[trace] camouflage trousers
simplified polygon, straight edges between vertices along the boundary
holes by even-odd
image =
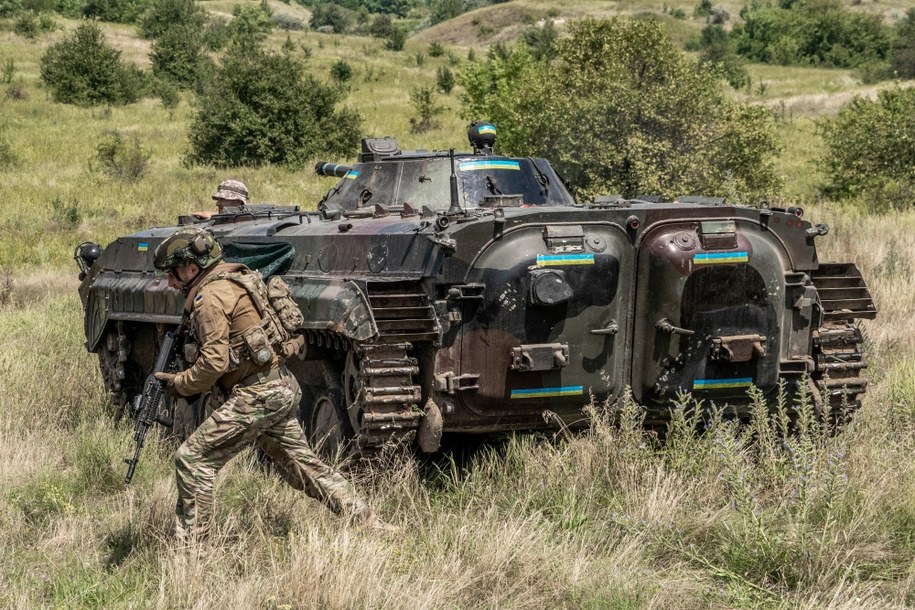
[[[295,379],[284,367],[282,378],[246,386],[236,385],[227,400],[204,421],[178,449],[175,456],[178,499],[176,514],[176,533],[180,541],[192,542],[207,537],[213,509],[213,488],[218,471],[231,459],[255,440],[273,460],[276,470],[289,484],[326,504],[333,512],[356,521],[365,521],[371,518],[371,511],[352,486],[341,474],[320,460],[308,445],[302,428],[295,416],[302,393]]]

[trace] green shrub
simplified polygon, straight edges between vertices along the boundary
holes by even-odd
[[[25,486],[19,487],[12,495],[10,499],[12,505],[20,510],[28,523],[37,527],[46,527],[56,516],[74,514],[76,510],[72,496],[62,481],[53,480],[47,478],[40,482],[32,482]]]
[[[300,17],[289,13],[277,13],[272,16],[273,23],[278,29],[289,31],[299,31],[304,29],[304,23]]]
[[[11,84],[15,78],[16,70],[15,61],[11,58],[7,58],[2,61],[2,67],[0,67],[0,83],[5,84]]]
[[[392,18],[386,14],[381,14],[374,17],[369,27],[369,34],[374,37],[384,39],[392,35],[395,29]]]
[[[898,22],[896,36],[891,51],[891,69],[897,78],[909,79],[915,77],[915,7],[908,10],[904,18]]]
[[[384,45],[386,49],[399,52],[403,50],[408,36],[406,29],[402,27],[394,27],[389,35],[386,37]]]
[[[701,50],[700,63],[713,65],[720,69],[728,82],[734,89],[741,89],[750,86],[750,78],[741,58],[736,52],[732,41],[720,25],[708,24],[701,32],[699,46]]]
[[[23,11],[16,17],[13,28],[14,32],[18,35],[32,40],[36,39],[41,29],[38,16],[33,11]]]
[[[166,32],[172,26],[179,25],[195,32],[202,30],[206,21],[206,14],[202,7],[193,0],[152,0],[140,22],[139,29],[140,34],[146,38],[153,39],[158,38]]]
[[[312,29],[323,31],[328,30],[332,33],[345,33],[349,31],[353,23],[353,18],[351,12],[336,4],[330,3],[322,3],[314,6],[309,24]]]
[[[911,121],[915,113],[915,89],[894,88],[880,92],[875,100],[857,97],[840,111],[836,117],[821,124],[825,144],[824,163],[829,182],[824,188],[825,193],[835,197],[853,197],[868,196],[878,208],[896,208],[900,202],[910,207],[915,189],[915,122]]]
[[[558,39],[558,32],[552,20],[547,20],[542,27],[534,26],[529,27],[522,31],[521,38],[528,47],[530,52],[535,59],[552,59],[556,54],[556,43]]]
[[[711,15],[712,11],[712,4],[711,0],[700,0],[694,8],[693,15],[698,18],[707,17]]]
[[[465,5],[464,0],[430,0],[430,7],[431,13],[430,17],[433,24],[440,23],[456,17],[465,11]]]
[[[154,42],[150,55],[153,74],[169,81],[181,88],[189,89],[198,86],[207,73],[211,62],[204,52],[203,33],[199,27],[174,24],[158,35]]]
[[[128,143],[117,129],[104,135],[96,149],[95,159],[98,164],[98,168],[109,177],[127,183],[132,183],[138,181],[148,172],[151,153],[142,146],[138,136],[134,135]]]
[[[51,218],[61,227],[65,229],[73,229],[77,227],[82,220],[82,213],[80,209],[79,203],[76,199],[65,200],[59,197],[54,197],[51,201]]]
[[[70,18],[81,18],[84,5],[84,0],[56,0],[54,10],[62,16]]]
[[[146,0],[86,0],[82,10],[83,16],[94,20],[124,23],[134,23],[138,21],[146,9]]]
[[[243,48],[250,49],[260,45],[266,39],[273,27],[272,12],[264,0],[259,5],[236,5],[233,10],[233,20],[229,23],[230,43]]]
[[[791,9],[778,8],[767,5],[754,5],[740,10],[744,23],[736,25],[732,32],[737,44],[737,52],[752,61],[785,65],[808,64],[842,67],[854,67],[887,59],[890,43],[889,32],[878,16],[852,12],[845,8],[839,0],[816,0],[799,4]]]
[[[85,106],[99,104],[121,105],[138,101],[144,86],[142,73],[135,65],[123,63],[120,58],[120,52],[107,44],[99,26],[93,23],[82,23],[62,41],[49,47],[40,62],[41,79],[50,89],[55,101]]]
[[[547,65],[534,59],[524,44],[503,53],[491,52],[488,60],[467,65],[458,80],[465,88],[462,106],[464,118],[486,117],[500,128],[500,149],[512,155],[549,157],[581,197],[607,193],[619,193],[629,196],[644,193],[674,196],[686,193],[735,194],[748,199],[775,193],[781,187],[772,162],[777,148],[772,118],[765,109],[737,104],[723,92],[716,70],[700,66],[674,47],[657,21],[581,20],[569,25],[570,36],[557,42],[557,59]]]
[[[228,20],[222,17],[213,17],[204,29],[203,38],[204,43],[207,48],[212,51],[218,51],[222,49],[229,43],[232,34],[230,29]]]
[[[1,131],[0,134],[0,171],[14,167],[19,164],[19,159],[7,138]]]
[[[433,41],[429,46],[428,51],[429,57],[441,57],[445,55],[445,49],[443,45],[437,41]]]
[[[43,13],[51,13],[57,10],[57,5],[55,0],[23,0],[22,5],[25,10],[33,11],[38,14]]]
[[[291,55],[271,53],[259,49],[252,52],[233,51],[224,58],[222,67],[217,69],[199,101],[199,108],[189,128],[191,150],[188,156],[190,162],[223,166],[256,165],[271,163],[300,167],[319,154],[334,155],[350,154],[360,138],[361,118],[354,112],[337,108],[341,93],[306,74],[304,63]]]
[[[350,64],[343,59],[339,59],[331,65],[330,73],[333,80],[339,83],[344,83],[350,80],[353,75],[353,70]]]
[[[451,69],[447,66],[441,66],[437,68],[436,75],[436,82],[437,90],[444,94],[450,94],[455,84],[455,76]]]
[[[410,118],[411,131],[414,133],[423,133],[437,128],[441,126],[440,122],[434,118],[442,112],[442,108],[436,104],[434,90],[431,88],[418,87],[411,90],[410,97],[417,115],[418,116]]]
[[[23,7],[21,0],[0,0],[0,18],[9,18],[19,13]]]
[[[159,79],[155,79],[152,85],[152,93],[159,98],[163,107],[170,112],[177,108],[181,98],[179,90],[176,86],[167,80]]]

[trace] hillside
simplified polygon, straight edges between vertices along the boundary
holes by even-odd
[[[271,166],[226,169],[186,164],[188,126],[199,108],[196,96],[185,91],[174,109],[151,96],[127,106],[81,108],[54,102],[38,77],[41,54],[79,23],[57,16],[55,30],[30,39],[14,33],[11,19],[0,22],[0,114],[0,148],[16,158],[0,170],[0,508],[0,608],[257,608],[261,609],[400,608],[649,608],[880,609],[915,607],[915,320],[915,213],[910,209],[878,215],[822,197],[820,121],[858,95],[870,95],[894,83],[865,84],[854,69],[750,65],[751,86],[731,95],[774,110],[782,148],[777,166],[785,178],[784,201],[804,205],[807,219],[830,223],[830,234],[816,239],[822,260],[855,260],[868,282],[881,313],[864,327],[871,380],[864,406],[847,428],[837,434],[808,407],[799,429],[785,435],[781,421],[760,404],[750,437],[724,418],[684,423],[662,442],[639,427],[631,404],[620,426],[596,416],[588,432],[512,435],[470,454],[425,460],[392,456],[386,472],[361,475],[357,483],[384,517],[404,529],[395,537],[350,526],[268,474],[251,451],[222,471],[216,488],[218,526],[210,545],[190,553],[176,547],[171,533],[175,498],[173,444],[151,438],[133,484],[123,486],[123,461],[133,451],[131,429],[113,426],[95,355],[86,352],[72,249],[84,239],[103,243],[150,226],[170,226],[179,214],[212,207],[210,194],[228,176],[246,181],[255,201],[313,208],[332,184],[310,170]],[[352,68],[344,105],[360,112],[366,134],[396,136],[404,148],[467,149],[459,88],[437,96],[439,128],[411,134],[411,88],[435,86],[437,68],[460,70],[471,50],[480,57],[493,43],[514,41],[527,26],[552,17],[562,30],[571,19],[654,13],[669,26],[673,39],[682,44],[705,25],[687,2],[514,0],[470,12],[414,34],[401,52],[388,50],[378,37],[272,30],[267,43],[277,50],[288,40],[316,78],[332,84],[331,67],[342,59]],[[97,150],[116,132],[144,152],[144,172],[134,181],[107,173]],[[101,23],[106,38],[130,62],[147,69],[151,45],[130,25]],[[909,7],[908,0],[845,0],[850,8],[894,20]],[[288,14],[307,24],[309,9],[270,0],[274,14]],[[201,3],[210,14],[229,17],[237,1],[211,0]],[[742,2],[727,0],[720,4],[737,16]],[[430,54],[432,42],[444,45],[442,56]]]

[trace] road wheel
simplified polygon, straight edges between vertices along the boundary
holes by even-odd
[[[322,388],[311,386],[304,386],[300,406],[300,413],[305,431],[313,447],[323,458],[333,460],[347,456],[352,450],[355,435],[347,415],[342,393],[339,388]]]

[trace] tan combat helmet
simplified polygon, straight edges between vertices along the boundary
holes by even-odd
[[[219,184],[215,193],[212,197],[215,200],[220,200],[236,201],[240,205],[247,205],[249,193],[246,185],[242,181],[231,179],[223,181]]]

